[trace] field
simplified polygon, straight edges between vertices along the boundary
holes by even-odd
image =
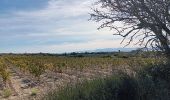
[[[130,78],[135,78],[141,69],[149,68],[148,66],[165,63],[165,58],[161,57],[153,57],[129,56],[125,55],[121,56],[117,54],[110,54],[108,55],[100,53],[102,54],[87,55],[89,54],[79,55],[74,54],[68,55],[45,55],[41,54],[33,55],[15,55],[11,54],[5,55],[0,56],[0,99],[5,100],[7,99],[12,100],[37,100],[45,98],[55,93],[58,94],[58,93],[62,95],[62,91],[65,89],[70,89],[70,87],[74,88],[76,85],[79,89],[83,88],[81,84],[87,84],[88,87],[91,81],[94,85],[94,83],[102,80],[103,79],[112,77],[114,75],[114,83],[119,82],[115,80],[115,76],[117,76],[116,79],[121,78],[122,72],[123,73],[127,74],[122,77],[127,76],[132,77]],[[67,99],[60,99],[63,100],[69,100]],[[50,100],[55,100],[54,99],[48,99]],[[65,93],[70,91],[65,91]],[[94,98],[90,100],[95,100]],[[78,99],[73,100],[79,100]],[[82,99],[85,100],[87,99]],[[103,100],[105,99],[100,99]]]

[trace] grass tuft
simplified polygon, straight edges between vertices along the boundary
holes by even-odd
[[[12,95],[12,91],[9,89],[4,89],[2,92],[3,97],[6,98],[10,97]]]

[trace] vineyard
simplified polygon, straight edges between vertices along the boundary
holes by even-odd
[[[145,66],[151,65],[157,63],[163,62],[165,60],[162,58],[156,58],[158,59],[152,58],[132,57],[128,58],[108,57],[76,57],[56,56],[52,56],[32,55],[5,55],[0,57],[0,99],[4,99],[5,100],[6,98],[11,99],[29,99],[27,100],[41,98],[48,92],[55,89],[64,87],[65,86],[70,84],[74,84],[80,82],[84,80],[90,80],[101,77],[106,77],[110,76],[117,71],[121,71],[125,72],[130,75],[134,76],[136,71],[139,70]]]

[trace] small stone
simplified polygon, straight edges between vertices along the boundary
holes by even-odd
[[[30,87],[26,84],[22,84],[21,87],[22,89],[26,89]]]

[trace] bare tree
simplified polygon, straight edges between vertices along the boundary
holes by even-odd
[[[111,29],[112,29],[116,30],[114,35],[119,35],[123,37],[123,41],[128,38],[128,42],[127,45],[128,45],[137,37],[139,41],[135,44],[144,45],[144,47],[146,47],[150,46],[154,49],[159,50],[157,49],[164,51],[169,58],[170,56],[170,6],[170,0],[98,0],[98,1],[94,3],[93,9],[93,13],[91,15],[91,20],[93,20],[97,22],[102,22],[101,27],[100,25],[99,29],[107,27]],[[119,26],[115,25],[116,22],[120,22],[124,25],[123,26]]]

